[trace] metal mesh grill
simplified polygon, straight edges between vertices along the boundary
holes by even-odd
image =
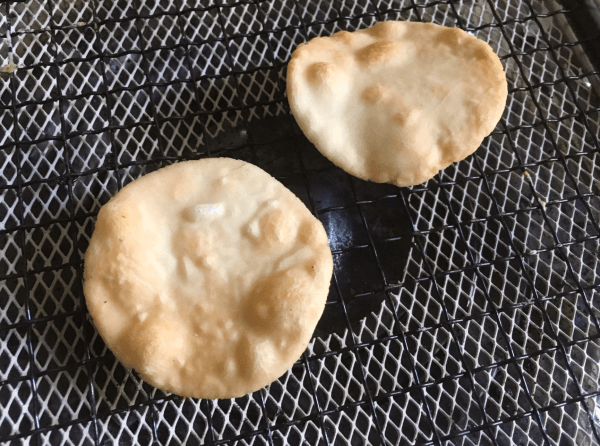
[[[419,0],[257,0],[240,2],[181,0],[56,0],[17,2],[0,1],[0,277],[0,441],[36,444],[92,445],[111,444],[349,445],[354,444],[501,445],[599,445],[600,346],[598,318],[600,314],[600,169],[598,73],[581,61],[581,44],[563,24],[571,12],[550,1],[486,0],[423,1]],[[336,267],[325,313],[306,352],[288,373],[266,388],[237,400],[185,400],[150,387],[114,359],[87,318],[82,290],[82,260],[99,207],[128,182],[172,162],[209,156],[227,156],[247,160],[270,172],[301,198],[326,226]],[[505,65],[510,91],[504,118],[476,153],[422,185],[404,189],[357,180],[331,165],[303,136],[290,115],[285,96],[285,70],[291,51],[302,41],[337,31],[364,28],[384,19],[424,21],[463,28],[491,44]]]

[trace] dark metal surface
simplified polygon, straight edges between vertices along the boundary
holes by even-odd
[[[596,0],[583,0],[579,1],[571,0],[560,0],[560,4],[569,12],[564,15],[577,38],[581,44],[596,71],[600,69],[600,3]]]
[[[204,0],[0,1],[0,368],[0,441],[9,444],[139,444],[334,445],[367,444],[490,445],[598,445],[600,382],[600,279],[599,244],[600,190],[599,97],[593,88],[599,73],[577,56],[584,45],[566,25],[573,9],[552,1],[486,0],[425,1],[417,0],[258,0],[235,2]],[[325,314],[306,353],[286,375],[266,388],[237,400],[205,401],[178,398],[150,387],[114,360],[88,319],[81,287],[83,257],[99,207],[128,182],[169,163],[207,156],[227,156],[250,161],[274,175],[305,202],[327,228],[336,267]],[[509,98],[503,119],[477,152],[422,185],[404,189],[361,181],[332,166],[303,136],[290,114],[285,97],[285,66],[294,47],[312,37],[367,27],[380,20],[416,20],[461,27],[489,43],[500,56],[509,79]]]

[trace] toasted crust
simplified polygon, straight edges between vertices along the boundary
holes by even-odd
[[[363,179],[406,186],[425,182],[453,162],[460,161],[475,151],[501,118],[507,100],[507,83],[502,63],[488,44],[459,29],[429,24],[406,22],[381,22],[370,28],[350,33],[342,31],[330,37],[316,38],[298,47],[292,55],[287,72],[287,96],[293,115],[307,138],[331,161],[349,173]]]
[[[258,167],[236,160],[222,158],[183,162],[158,170],[126,186],[100,210],[93,235],[85,257],[84,290],[89,311],[100,334],[109,348],[126,367],[133,368],[150,384],[176,394],[201,398],[236,398],[265,386],[286,372],[305,350],[324,308],[332,273],[333,264],[324,227],[290,191]]]

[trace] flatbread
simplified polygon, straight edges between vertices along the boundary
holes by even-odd
[[[402,186],[419,184],[433,177],[439,171],[473,153],[501,119],[507,97],[507,82],[501,62],[488,44],[461,30],[427,23],[399,22],[380,22],[371,28],[350,33],[343,30],[330,37],[316,38],[299,46],[292,55],[287,74],[287,94],[291,110],[302,131],[323,155],[350,174],[363,179]]]
[[[109,348],[126,367],[135,369],[144,380],[157,387],[180,395],[202,398],[233,398],[260,389],[285,373],[301,355],[307,346],[324,308],[332,273],[332,258],[324,228],[296,196],[264,171],[243,161],[221,158],[182,162],[153,172],[127,185],[100,210],[85,259],[84,288],[88,309],[100,334]]]

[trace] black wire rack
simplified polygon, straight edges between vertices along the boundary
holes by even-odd
[[[52,0],[19,2],[0,0],[0,440],[7,444],[113,445],[177,444],[294,445],[416,444],[433,445],[600,445],[600,260],[600,168],[598,72],[590,55],[598,36],[596,30],[574,26],[594,16],[585,11],[593,2],[486,0],[423,1],[419,0],[256,0],[236,2],[209,0]],[[99,207],[127,183],[168,163],[210,156],[241,158],[262,167],[298,195],[326,226],[334,259],[334,276],[325,312],[307,351],[286,375],[267,387],[243,398],[217,401],[185,399],[156,390],[118,363],[102,342],[87,315],[81,283],[84,254]],[[457,26],[490,43],[503,62],[509,83],[509,97],[503,119],[476,153],[422,185],[404,189],[357,180],[330,164],[302,135],[289,111],[285,95],[286,64],[294,47],[312,37],[368,27],[380,20],[415,20]]]

